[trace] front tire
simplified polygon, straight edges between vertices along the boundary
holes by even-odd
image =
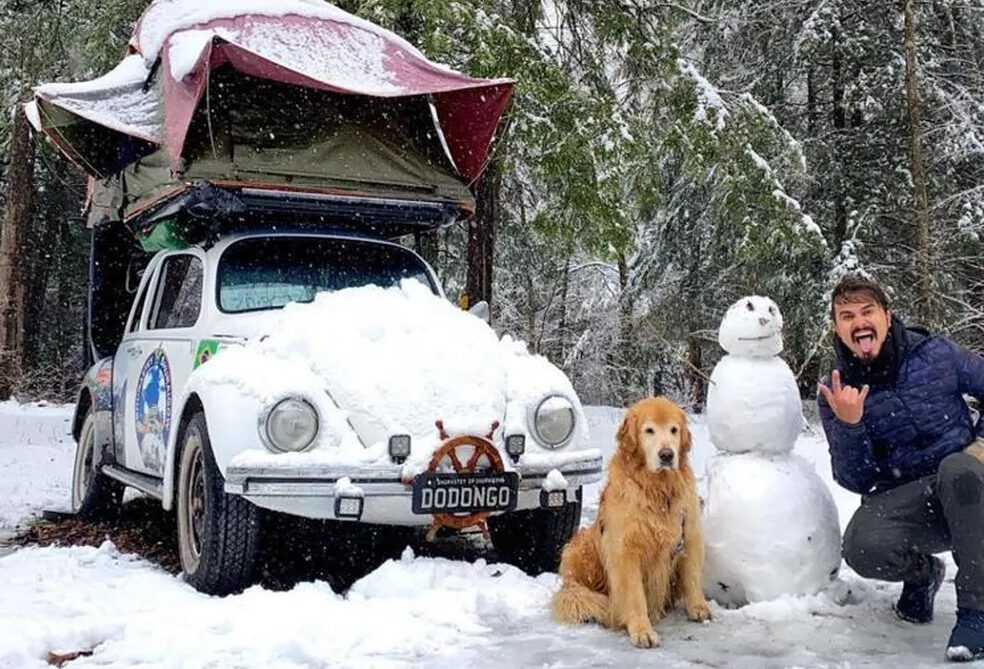
[[[206,594],[223,595],[240,591],[253,582],[259,551],[259,511],[256,506],[239,496],[226,493],[223,488],[224,480],[213,457],[204,414],[198,411],[188,422],[183,431],[178,478],[177,527],[180,561],[186,580],[196,589]]]
[[[532,576],[549,571],[556,572],[560,562],[560,552],[579,527],[581,515],[581,503],[577,501],[566,504],[558,508],[543,508],[515,511],[490,518],[488,523],[492,541],[500,560],[517,566]]]
[[[93,460],[95,456],[95,416],[90,407],[84,418],[77,445],[73,469],[72,494],[72,511],[80,518],[87,520],[97,520],[115,517],[119,512],[125,487],[122,483],[108,477],[94,468]]]

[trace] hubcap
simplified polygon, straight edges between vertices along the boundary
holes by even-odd
[[[78,451],[73,479],[73,507],[76,511],[80,508],[90,486],[93,474],[92,470],[93,454],[93,432],[91,423],[87,422],[84,426],[78,445]]]
[[[186,448],[193,448],[194,452],[189,469],[187,483],[188,496],[186,508],[186,521],[188,529],[188,547],[196,562],[200,559],[205,520],[205,484],[203,466],[203,454],[200,441],[197,435],[189,439]]]

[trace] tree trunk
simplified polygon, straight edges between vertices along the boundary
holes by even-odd
[[[807,75],[807,123],[808,135],[812,137],[815,132],[817,117],[817,100],[815,78],[814,67],[811,65]]]
[[[492,305],[493,258],[495,234],[501,217],[500,193],[501,189],[501,167],[494,161],[487,166],[477,189],[477,214],[469,221],[468,236],[466,291],[469,306],[483,300]]]
[[[0,400],[9,398],[21,376],[24,332],[24,293],[21,258],[23,233],[31,210],[32,186],[34,162],[33,144],[27,119],[20,105],[16,105],[13,116],[11,144],[7,177],[6,209],[0,228]]]
[[[571,269],[571,257],[569,253],[564,266],[562,281],[560,304],[560,311],[558,325],[558,338],[557,351],[555,361],[558,366],[564,366],[567,354],[567,334],[568,328],[567,321],[568,315],[567,306]]]
[[[832,58],[831,62],[832,96],[832,123],[835,130],[835,140],[837,148],[837,160],[841,165],[840,175],[835,176],[834,204],[834,240],[833,249],[835,254],[839,253],[847,235],[847,222],[846,187],[843,181],[844,176],[847,172],[844,160],[846,140],[845,134],[846,128],[846,112],[844,104],[844,96],[845,86],[839,40],[839,33],[836,29],[832,31]]]
[[[692,389],[692,410],[698,414],[703,412],[707,392],[705,379],[702,370],[702,350],[701,341],[698,335],[692,332],[687,337],[687,373],[690,378]]]
[[[915,310],[917,320],[928,326],[932,324],[932,278],[930,274],[931,256],[929,228],[930,224],[926,173],[923,161],[921,127],[921,105],[918,89],[918,68],[915,37],[915,0],[905,0],[904,6],[905,22],[906,82],[907,107],[910,137],[910,168],[913,184],[915,236],[915,281],[916,285]]]
[[[618,264],[620,291],[620,298],[618,308],[618,347],[617,364],[619,384],[619,395],[624,402],[634,394],[631,392],[633,383],[632,374],[633,351],[635,346],[634,331],[632,320],[634,309],[634,298],[628,294],[629,267],[624,253],[619,253]]]

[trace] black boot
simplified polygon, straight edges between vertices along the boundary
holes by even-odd
[[[947,660],[957,662],[966,662],[984,659],[984,611],[964,608],[958,608],[956,624],[951,634],[946,653]]]
[[[945,576],[945,565],[942,560],[934,556],[929,556],[930,563],[929,576],[917,581],[908,581],[904,583],[903,590],[899,599],[893,608],[896,614],[900,619],[913,623],[924,624],[933,621],[934,599],[942,584]]]

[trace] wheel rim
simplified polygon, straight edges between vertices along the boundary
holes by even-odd
[[[185,501],[185,524],[187,528],[187,547],[191,557],[196,566],[201,557],[205,518],[205,482],[201,441],[197,434],[189,435],[185,448],[192,449],[186,483],[187,497]]]
[[[93,475],[92,465],[93,459],[93,448],[94,436],[91,421],[86,421],[83,427],[78,444],[78,450],[75,461],[75,469],[73,473],[72,499],[74,511],[78,511],[82,504],[90,487]]]

